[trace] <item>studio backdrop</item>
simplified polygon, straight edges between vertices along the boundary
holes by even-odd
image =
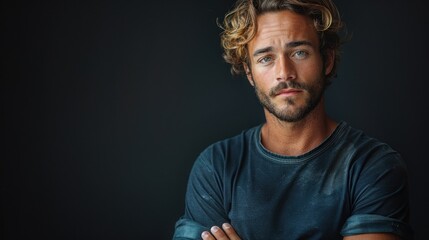
[[[263,113],[252,89],[243,76],[232,76],[222,56],[219,38],[220,30],[215,23],[234,5],[232,0],[182,1],[9,1],[1,6],[2,110],[2,153],[1,161],[2,239],[171,239],[177,219],[183,214],[187,178],[192,165],[198,154],[211,143],[237,134],[264,121]],[[427,57],[429,53],[426,30],[429,23],[423,1],[354,1],[336,0],[351,39],[343,45],[338,75],[326,92],[328,113],[337,121],[344,121],[387,143],[400,152],[408,165],[410,177],[411,221],[417,240],[428,235],[428,163],[426,155],[428,128],[428,90]]]

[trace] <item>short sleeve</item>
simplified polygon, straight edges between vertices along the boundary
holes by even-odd
[[[222,166],[221,159],[217,159],[213,154],[213,149],[209,148],[199,155],[192,168],[188,182],[187,190],[185,200],[185,215],[176,223],[175,238],[173,239],[201,239],[200,234],[205,230],[214,225],[220,225],[223,223],[228,221],[224,206],[223,195],[223,191]]]
[[[352,215],[348,218],[343,226],[341,233],[344,236],[368,233],[392,233],[397,235],[404,239],[412,239],[412,231],[408,223],[409,214],[408,191],[408,180],[406,167],[400,155],[395,152],[391,152],[381,157],[377,154],[365,156],[369,159],[364,161],[361,165],[356,164],[351,175],[351,188]]]
[[[403,239],[412,239],[412,232],[409,226],[405,222],[395,219],[379,215],[363,214],[351,216],[346,222],[342,230],[342,235],[346,236],[349,235],[353,235],[365,233],[374,233],[378,232],[387,233],[391,233],[395,234],[399,236]]]

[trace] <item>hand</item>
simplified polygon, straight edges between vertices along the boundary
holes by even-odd
[[[201,235],[202,239],[205,240],[240,240],[240,238],[231,225],[227,223],[222,224],[222,229],[216,226],[214,226],[210,229],[211,233],[207,232],[209,231],[204,231]]]

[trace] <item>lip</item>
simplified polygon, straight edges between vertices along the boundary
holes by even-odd
[[[278,96],[292,96],[297,94],[303,91],[298,89],[293,89],[287,88],[289,89],[283,89],[276,94]]]

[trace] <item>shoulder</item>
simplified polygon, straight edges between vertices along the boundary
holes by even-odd
[[[339,138],[336,146],[337,150],[343,152],[347,156],[352,157],[354,164],[359,164],[364,165],[371,164],[389,164],[387,165],[397,164],[405,166],[400,153],[395,150],[388,144],[376,138],[366,135],[362,130],[358,129],[352,127],[346,123],[342,123],[339,130],[341,137]]]
[[[384,184],[394,183],[398,185],[405,183],[408,176],[406,164],[401,155],[388,144],[373,137],[367,135],[361,130],[353,128],[346,123],[342,123],[338,129],[337,138],[334,142],[328,156],[342,169],[344,169],[348,177],[350,185],[354,190],[356,186],[361,186],[363,190],[368,185],[372,185],[376,183],[382,183],[378,180],[384,179]]]
[[[258,134],[260,130],[260,126],[255,126],[255,127],[242,131],[241,133],[234,136],[214,143],[210,145],[205,149],[201,152],[197,160],[202,161],[208,162],[217,161],[224,161],[231,158],[234,158],[236,155],[248,150],[251,146],[257,142]]]

